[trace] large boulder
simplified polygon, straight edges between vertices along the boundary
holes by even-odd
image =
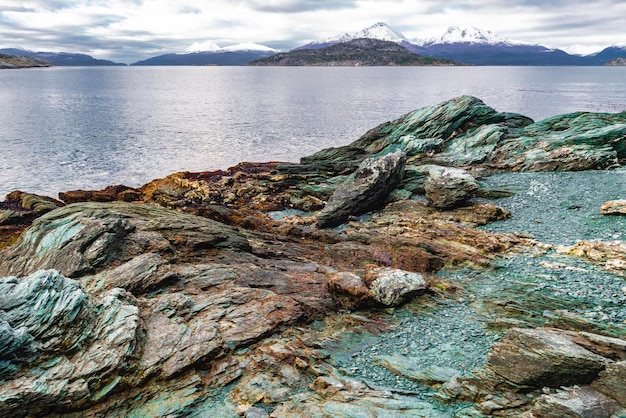
[[[555,116],[524,127],[517,135],[509,135],[498,144],[490,159],[491,163],[519,170],[532,171],[577,171],[595,169],[603,169],[618,166],[620,160],[626,157],[626,112],[613,114],[601,113],[575,112],[568,114]]]
[[[561,330],[549,328],[523,329],[519,328],[512,328],[506,334],[502,340],[494,345],[489,353],[485,370],[496,385],[503,383],[517,387],[537,388],[548,387],[558,387],[592,382],[606,366],[610,360],[587,349],[575,342],[572,336]]]
[[[332,156],[333,167],[327,167],[339,175],[336,167],[350,167],[368,156],[385,154],[400,149],[405,151],[410,165],[431,164],[461,167],[481,168],[491,172],[512,170],[519,171],[572,171],[607,168],[617,166],[626,156],[626,112],[614,114],[579,112],[556,116],[537,122],[518,114],[497,112],[477,98],[470,96],[460,96],[433,106],[421,108],[374,128],[346,147],[324,150],[303,159],[301,163],[317,167]]]
[[[317,217],[317,225],[322,228],[332,227],[342,224],[351,216],[357,216],[379,207],[383,204],[387,196],[401,180],[406,158],[404,152],[398,151],[385,155],[379,158],[369,158],[363,161],[352,175],[343,183],[337,189]]]

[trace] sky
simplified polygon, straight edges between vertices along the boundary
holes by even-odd
[[[344,33],[354,33],[379,22],[384,22],[410,39],[441,36],[449,26],[471,26],[490,31],[512,40],[564,49],[571,53],[588,54],[612,45],[626,46],[626,0],[450,0],[444,1],[420,0],[160,0],[0,0],[0,47],[19,47],[35,51],[78,52],[118,62],[131,63],[161,54],[182,52],[195,43],[214,42],[222,47],[252,41],[284,51],[311,42]]]

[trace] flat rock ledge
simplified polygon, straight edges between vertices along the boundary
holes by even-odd
[[[431,304],[477,307],[475,312],[517,312],[515,303],[481,300],[481,293],[434,275],[442,269],[471,268],[478,274],[500,256],[544,254],[550,248],[522,234],[495,234],[475,227],[511,217],[480,189],[480,176],[507,171],[542,171],[612,169],[626,161],[626,113],[602,114],[578,112],[535,122],[522,115],[497,112],[475,97],[464,96],[414,111],[372,129],[348,146],[322,150],[298,163],[242,163],[227,170],[175,173],[137,188],[118,185],[95,191],[71,190],[54,199],[16,191],[7,196],[0,209],[0,416],[196,416],[211,415],[260,417],[343,416],[578,416],[611,417],[625,414],[626,345],[624,328],[581,319],[570,312],[545,311],[543,316],[491,318],[502,338],[492,345],[483,365],[467,375],[443,366],[420,367],[410,351],[392,356],[376,355],[376,364],[420,385],[442,403],[434,404],[419,391],[373,385],[336,366],[328,352],[354,335],[403,332],[393,318],[398,307],[418,316]],[[556,251],[600,265],[614,274],[624,274],[624,242],[583,242]],[[609,212],[621,211],[619,202],[608,204]]]

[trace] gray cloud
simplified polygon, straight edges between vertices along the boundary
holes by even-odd
[[[257,11],[273,13],[298,13],[321,10],[330,10],[349,9],[357,7],[358,1],[354,0],[337,1],[315,0],[279,0],[277,1],[254,1],[250,2],[251,6]]]
[[[314,39],[359,30],[378,21],[385,21],[396,30],[422,36],[424,28],[443,33],[447,26],[461,21],[494,31],[506,37],[558,47],[568,46],[564,42],[583,43],[594,36],[594,45],[606,38],[606,45],[626,42],[622,28],[626,4],[621,0],[600,0],[593,4],[586,0],[513,0],[506,2],[499,0],[454,0],[447,2],[422,0],[418,3],[406,0],[216,0],[209,5],[185,0],[179,4],[157,0],[146,2],[139,0],[113,1],[106,14],[100,13],[102,8],[90,10],[89,5],[102,6],[103,0],[34,0],[23,5],[17,1],[7,0],[0,7],[0,47],[21,46],[39,50],[78,52],[98,51],[97,57],[130,63],[156,55],[183,51],[192,43],[211,40],[223,46],[246,41],[259,42],[274,48],[288,50]],[[43,28],[33,19],[40,10],[50,13],[60,24],[52,28]],[[173,22],[165,21],[162,15],[150,21],[148,17],[160,7],[170,11]],[[483,16],[497,16],[497,27],[481,27],[486,21]],[[320,14],[307,12],[321,12],[325,20],[319,20]],[[80,16],[72,21],[64,16]],[[450,15],[457,20],[446,22]],[[72,10],[80,4],[81,11]],[[436,36],[437,32],[424,35]]]
[[[36,10],[34,9],[25,7],[13,6],[8,6],[0,5],[0,14],[4,12],[24,12],[22,13],[29,12],[33,12]]]

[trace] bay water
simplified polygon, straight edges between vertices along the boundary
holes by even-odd
[[[227,168],[243,161],[296,161],[323,148],[348,144],[373,127],[420,107],[427,106],[464,94],[474,95],[499,111],[517,112],[538,120],[554,115],[575,111],[618,112],[626,109],[626,67],[370,67],[356,68],[276,67],[57,67],[56,68],[0,71],[0,199],[8,192],[16,189],[55,197],[59,191],[78,189],[99,189],[112,184],[136,186],[177,171],[201,171]]]

